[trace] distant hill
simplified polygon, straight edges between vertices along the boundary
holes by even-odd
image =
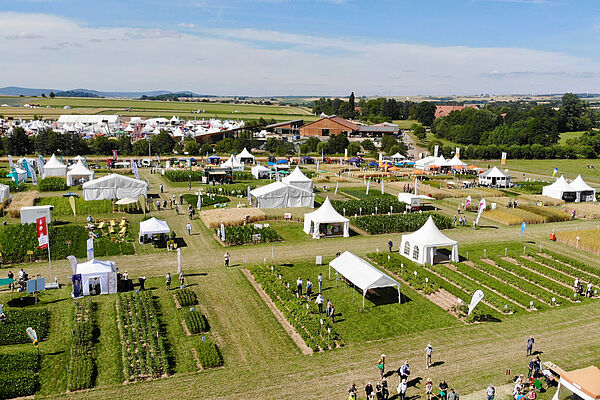
[[[96,98],[100,98],[105,97],[95,93],[90,92],[92,91],[75,90],[70,90],[66,91],[60,91],[55,93],[56,97],[77,97]]]
[[[12,86],[0,88],[0,95],[19,96],[41,96],[43,92],[48,96],[50,92],[54,92],[57,96],[88,97],[103,97],[112,98],[116,97],[123,98],[139,98],[143,96],[158,96],[168,94],[173,94],[174,92],[165,90],[132,92],[118,91],[99,91],[81,88],[68,90],[60,89],[44,89],[17,87]],[[184,92],[176,92],[180,94],[184,93],[188,95],[207,97],[203,95],[199,95],[186,91]]]

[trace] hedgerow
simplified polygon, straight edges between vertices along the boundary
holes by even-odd
[[[26,328],[31,327],[36,331],[39,342],[46,339],[48,332],[49,311],[45,309],[9,309],[4,311],[7,318],[5,322],[0,325],[0,345],[27,343],[32,342],[26,333]]]
[[[208,206],[213,205],[219,203],[225,203],[231,201],[228,197],[211,194],[202,194],[202,206]],[[198,195],[194,194],[184,194],[183,197],[186,202],[194,207],[196,207],[198,199]]]
[[[427,220],[431,215],[438,229],[448,229],[453,227],[453,221],[449,217],[435,213],[411,213],[409,214],[375,215],[368,215],[351,218],[352,224],[365,231],[372,234],[377,234],[397,232],[410,232],[418,230]]]
[[[41,179],[38,183],[38,190],[43,192],[54,191],[66,191],[68,188],[67,183],[65,178],[59,177],[48,177]]]
[[[242,244],[253,243],[253,235],[260,235],[258,242],[262,243],[278,241],[282,240],[281,236],[271,227],[266,227],[258,228],[253,225],[247,225],[243,226],[225,226],[225,242],[228,244],[240,245]]]
[[[192,182],[201,181],[203,176],[204,176],[204,172],[202,171],[176,170],[178,171],[166,171],[164,177],[172,182],[187,182],[191,180]]]

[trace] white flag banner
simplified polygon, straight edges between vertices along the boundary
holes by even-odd
[[[73,275],[76,274],[77,266],[78,262],[76,257],[72,255],[67,256],[67,258],[69,261],[72,269],[72,273]]]
[[[14,166],[13,159],[12,155],[8,155],[9,165],[9,169],[13,170],[12,169]]]
[[[465,210],[469,208],[472,202],[472,199],[470,195],[466,198],[465,206]]]
[[[94,240],[93,238],[89,238],[87,241],[87,259],[90,260],[94,258]]]
[[[202,196],[198,191],[197,193],[197,201],[196,208],[199,210],[201,210],[202,204]]]
[[[438,157],[439,147],[440,146],[436,145],[434,147],[434,157]]]
[[[43,155],[39,155],[39,160],[37,164],[38,164],[38,170],[40,177],[40,179],[43,179],[44,175],[44,169],[43,171],[44,165],[44,160],[42,156]]]
[[[31,178],[32,184],[37,185],[38,183],[37,179],[37,175],[35,169],[31,163],[27,163],[28,170],[30,174]]]
[[[478,214],[476,218],[475,225],[478,225],[479,223],[480,218],[483,212],[486,208],[486,201],[485,199],[481,199],[478,209]]]
[[[480,301],[484,298],[484,294],[481,290],[477,290],[473,295],[468,309],[468,315],[470,315],[473,310]]]
[[[381,194],[384,194],[384,182],[382,178],[381,183]]]
[[[177,251],[177,270],[178,274],[180,274],[182,269],[182,263],[181,248],[178,248]]]
[[[367,195],[369,194],[370,180],[367,181],[366,191],[366,195]]]
[[[336,182],[336,187],[334,193],[335,194],[337,194],[339,185],[339,182]]]
[[[226,238],[225,229],[225,227],[223,223],[221,223],[220,228],[221,238],[222,242],[225,242]]]
[[[455,155],[460,158],[460,147],[456,147],[455,150]]]

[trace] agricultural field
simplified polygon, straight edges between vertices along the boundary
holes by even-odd
[[[501,165],[500,160],[491,160],[487,161],[477,160],[472,160],[472,162],[481,166],[495,166],[508,169],[514,180],[521,180],[525,177],[544,180],[542,181],[552,182],[561,175],[570,180],[574,179],[580,174],[586,182],[592,185],[600,185],[600,163],[594,159],[573,159],[545,160],[518,160],[509,158],[504,166]],[[555,168],[558,168],[558,173],[553,179],[552,175]],[[594,170],[587,167],[591,165],[595,166]]]
[[[558,232],[556,239],[560,242],[573,247],[579,250],[583,250],[600,256],[600,232],[597,227],[596,229],[587,229]]]

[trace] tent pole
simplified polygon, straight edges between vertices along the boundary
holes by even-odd
[[[397,285],[398,294],[399,298],[398,302],[401,304],[401,298],[400,285]]]
[[[329,265],[328,279],[331,279],[331,266]]]
[[[366,292],[367,291],[363,290],[363,300],[362,307],[364,310],[365,298]]]

